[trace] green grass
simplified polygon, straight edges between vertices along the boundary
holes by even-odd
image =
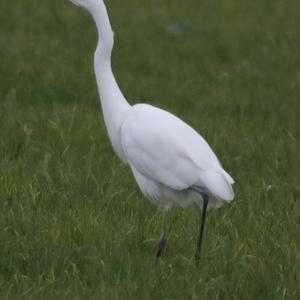
[[[99,104],[92,66],[93,53],[96,42],[95,26],[87,14],[65,1],[14,0],[0,2],[0,286],[0,299],[284,299],[300,299],[300,204],[299,148],[300,128],[300,1],[236,0],[191,0],[107,1],[116,38],[113,60],[114,71],[120,86],[131,103],[147,102],[172,111],[192,125],[206,138],[236,181],[236,199],[232,204],[208,213],[203,259],[198,269],[193,263],[199,216],[196,208],[173,209],[167,250],[157,265],[154,261],[154,251],[160,228],[159,212],[140,193],[129,170],[118,161],[108,141]]]

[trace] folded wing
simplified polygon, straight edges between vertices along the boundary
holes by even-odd
[[[183,190],[195,186],[206,189],[208,192],[221,199],[229,201],[233,199],[233,192],[231,186],[233,180],[229,174],[222,168],[216,156],[207,143],[194,129],[175,116],[165,111],[146,104],[140,104],[132,107],[122,126],[121,131],[122,146],[128,161],[129,165],[145,176],[155,181],[177,190]]]

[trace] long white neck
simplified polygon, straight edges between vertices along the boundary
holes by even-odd
[[[122,161],[126,161],[122,148],[120,136],[120,129],[128,111],[131,107],[123,96],[112,72],[111,63],[111,54],[113,46],[113,34],[106,8],[103,1],[99,0],[95,5],[91,11],[92,15],[97,27],[99,38],[97,47],[94,58],[94,68],[103,112],[105,124],[107,129],[110,140],[115,151]]]

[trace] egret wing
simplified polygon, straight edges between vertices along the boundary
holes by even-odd
[[[197,185],[213,185],[212,175],[214,170],[219,170],[219,175],[226,185],[229,184],[222,172],[223,170],[217,158],[205,140],[191,127],[175,116],[165,111],[146,104],[140,104],[133,107],[123,123],[121,131],[122,145],[128,161],[129,165],[145,176],[174,189],[182,190]],[[209,172],[209,178],[202,178],[208,170]]]

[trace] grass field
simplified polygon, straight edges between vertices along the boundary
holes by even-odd
[[[193,264],[199,217],[196,207],[173,209],[167,249],[159,263],[155,265],[154,252],[160,229],[160,213],[140,193],[128,168],[120,163],[109,144],[100,108],[92,66],[92,59],[97,37],[95,27],[88,14],[66,1],[15,0],[0,2],[0,299],[264,299],[300,299],[300,171],[300,25],[300,1],[269,0],[186,0],[106,0],[116,37],[113,59],[114,72],[124,93],[131,103],[146,102],[172,111],[197,129],[210,143],[225,167],[236,180],[236,199],[230,205],[208,213],[203,258],[198,268]]]

